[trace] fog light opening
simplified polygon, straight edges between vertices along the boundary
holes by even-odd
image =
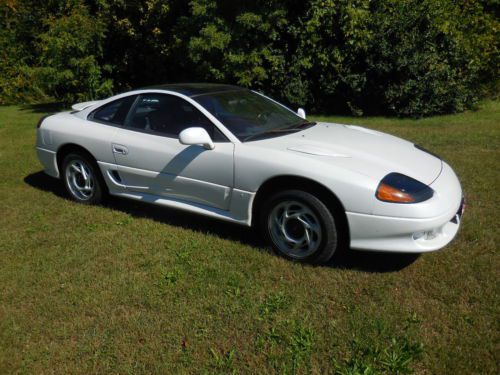
[[[440,232],[440,230],[438,229],[431,229],[433,230],[417,232],[413,234],[413,239],[416,240],[422,240],[429,241],[434,239],[439,236]]]

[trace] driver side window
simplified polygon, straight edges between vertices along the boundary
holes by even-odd
[[[177,138],[180,132],[190,127],[200,127],[204,128],[215,142],[223,142],[228,140],[207,117],[191,104],[183,99],[173,95],[159,94],[145,94],[140,96],[136,104],[133,108],[127,119],[126,127],[139,131],[166,136],[168,137]]]

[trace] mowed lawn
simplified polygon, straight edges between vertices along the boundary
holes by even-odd
[[[34,149],[36,123],[47,107],[0,107],[0,373],[61,374],[202,374],[207,373],[362,374],[410,372],[421,374],[498,374],[499,353],[499,265],[498,248],[500,102],[485,102],[479,111],[419,120],[376,118],[320,118],[338,122],[359,124],[406,138],[442,156],[459,174],[468,202],[460,234],[445,250],[416,257],[351,251],[336,258],[331,266],[315,267],[288,262],[268,252],[252,230],[176,211],[113,198],[104,206],[85,206],[66,200],[61,183],[42,174]]]

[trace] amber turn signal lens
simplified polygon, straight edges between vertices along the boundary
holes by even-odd
[[[381,183],[378,188],[376,195],[379,200],[390,202],[406,203],[410,203],[415,202],[415,199],[410,195],[400,190],[383,183]]]

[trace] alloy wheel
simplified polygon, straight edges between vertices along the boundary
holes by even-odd
[[[322,237],[322,231],[319,219],[314,212],[301,202],[293,200],[287,200],[279,203],[273,208],[268,217],[268,229],[273,243],[278,247],[280,251],[293,258],[302,259],[314,253],[319,247]]]

